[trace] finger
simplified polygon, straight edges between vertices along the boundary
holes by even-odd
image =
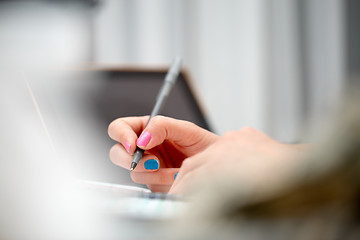
[[[182,195],[189,193],[195,189],[202,184],[205,184],[206,179],[208,179],[205,174],[201,168],[196,169],[190,172],[184,173],[180,171],[177,175],[175,180],[169,191],[169,194]]]
[[[122,167],[126,169],[130,169],[131,164],[132,160],[132,156],[128,154],[126,150],[119,144],[115,144],[110,150],[110,159],[114,164]],[[159,160],[155,155],[149,154],[144,154],[142,158],[139,162],[137,166],[133,171],[138,172],[153,172],[158,170],[160,166]]]
[[[184,172],[184,171],[181,167],[176,175],[174,175],[174,181],[170,189],[169,190],[169,194],[178,194],[181,187],[179,188],[178,186],[180,183],[180,187],[181,185],[181,181],[189,176],[188,172]],[[175,188],[175,192],[174,190]]]
[[[188,173],[206,165],[208,165],[211,160],[212,162],[212,159],[207,160],[208,156],[206,151],[204,152],[202,152],[195,155],[192,157],[184,159],[179,170],[179,173],[177,177],[176,178],[177,180],[173,183],[175,184],[185,175]]]
[[[198,152],[203,150],[207,146],[218,138],[216,135],[190,122],[171,118],[162,116],[157,116],[152,118],[150,122],[139,137],[136,143],[138,147],[147,150],[152,148],[162,143],[166,140],[169,140],[183,148],[191,148],[193,152]]]
[[[130,174],[133,181],[137,183],[151,185],[155,184],[160,185],[169,185],[173,184],[174,180],[175,177],[179,170],[179,168],[161,168],[157,171],[153,172],[134,172],[134,171]]]
[[[201,180],[201,175],[203,180],[206,179],[206,174],[211,175],[214,169],[214,166],[211,161],[204,161],[206,158],[206,154],[201,153],[193,157],[185,159],[176,177],[174,182],[169,191],[169,193],[174,194],[182,194],[192,189],[188,188],[191,187],[196,180]],[[216,173],[216,168],[215,171]]]
[[[182,162],[180,169],[180,171],[181,175],[185,174],[196,169],[204,164],[204,158],[200,157],[204,154],[199,154],[194,156],[186,159]]]
[[[148,120],[149,116],[144,116],[142,117],[133,117],[121,118],[117,119],[110,123],[109,127],[108,128],[108,135],[113,139],[118,142],[122,144],[127,151],[128,153],[132,154],[135,152],[136,146],[136,141],[138,137],[139,134],[141,133],[145,126]]]
[[[171,185],[167,185],[155,184],[148,184],[147,187],[153,192],[158,192],[167,193],[171,187]]]

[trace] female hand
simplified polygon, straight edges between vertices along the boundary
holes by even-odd
[[[130,169],[132,158],[137,146],[145,150],[145,152],[137,167],[131,173],[131,177],[133,181],[141,184],[146,184],[150,190],[160,192],[167,192],[173,183],[175,178],[184,159],[192,156],[202,151],[217,140],[218,136],[189,122],[161,116],[154,117],[145,129],[149,116],[143,117],[134,117],[120,118],[112,122],[109,126],[108,133],[111,138],[119,142],[110,149],[110,158],[113,163],[127,169]]]
[[[254,184],[258,183],[265,184],[270,184],[270,182],[281,175],[287,167],[295,165],[299,157],[302,157],[308,148],[306,145],[285,144],[278,142],[264,134],[256,130],[249,127],[245,127],[237,131],[226,132],[221,138],[204,151],[198,154],[184,160],[176,179],[169,192],[173,194],[183,194],[207,184],[209,179],[217,174],[222,174],[222,176],[235,176],[242,184],[246,183]]]

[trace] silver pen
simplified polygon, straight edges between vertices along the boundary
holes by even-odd
[[[146,129],[146,127],[154,116],[158,115],[162,109],[167,99],[169,94],[173,87],[174,86],[179,74],[181,66],[181,59],[180,57],[176,57],[173,62],[169,70],[166,75],[165,79],[158,95],[156,99],[156,102],[152,111],[149,119],[145,127]],[[138,147],[137,147],[134,154],[130,170],[134,170],[142,157],[144,152],[144,150]]]

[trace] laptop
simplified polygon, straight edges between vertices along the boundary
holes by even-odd
[[[114,120],[121,117],[149,115],[153,107],[157,95],[165,77],[167,69],[117,68],[86,68],[86,69],[54,71],[40,74],[36,77],[29,78],[29,82],[45,122],[54,147],[67,154],[65,158],[76,170],[76,175],[85,180],[131,185],[137,185],[132,182],[129,175],[129,171],[113,164],[109,159],[108,153],[110,149],[116,142],[110,139],[107,134],[108,125]],[[203,128],[211,130],[201,107],[191,86],[191,82],[186,71],[182,70],[161,114],[167,116],[192,122]]]

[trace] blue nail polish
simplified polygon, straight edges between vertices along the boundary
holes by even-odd
[[[179,173],[175,173],[174,177],[174,181],[175,180],[178,174]]]
[[[144,162],[144,168],[147,170],[155,170],[159,168],[159,165],[157,160],[153,159],[150,159]]]

